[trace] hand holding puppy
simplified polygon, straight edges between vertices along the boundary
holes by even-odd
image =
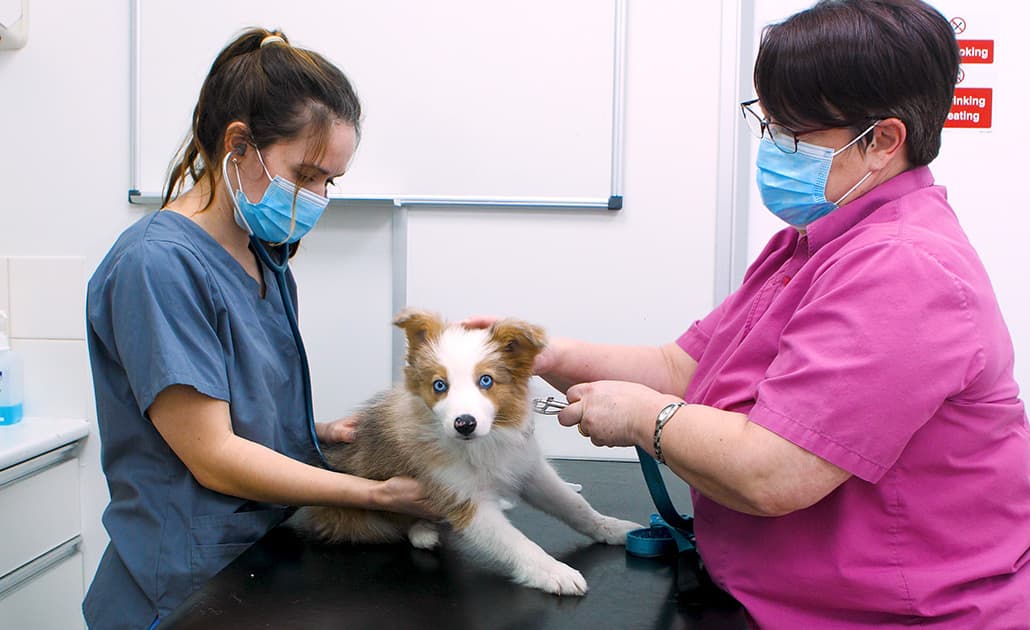
[[[328,422],[319,422],[315,423],[316,434],[319,441],[325,444],[334,444],[342,442],[353,442],[357,427],[362,418],[362,414],[359,412],[346,417]]]

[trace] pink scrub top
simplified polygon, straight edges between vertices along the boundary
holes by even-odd
[[[742,602],[756,624],[764,628],[884,628],[931,622],[941,628],[1030,628],[1030,431],[1013,373],[1013,346],[987,274],[930,170],[923,166],[901,174],[810,225],[805,235],[790,227],[776,234],[748,271],[740,289],[680,337],[677,343],[699,363],[685,400],[745,414],[754,422],[845,470],[853,476],[817,504],[781,517],[758,517],[736,512],[694,493],[695,523],[700,552],[715,581]]]

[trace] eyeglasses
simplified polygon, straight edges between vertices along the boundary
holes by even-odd
[[[751,132],[755,137],[761,139],[766,133],[777,148],[788,154],[796,153],[798,149],[798,134],[792,130],[776,123],[770,122],[751,107],[759,103],[759,98],[739,103],[741,113]]]

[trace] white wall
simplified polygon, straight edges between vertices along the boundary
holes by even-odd
[[[716,182],[718,56],[721,8],[716,2],[697,8],[666,0],[629,3],[626,102],[625,207],[621,212],[582,210],[506,210],[463,208],[413,208],[407,211],[407,234],[400,244],[406,257],[395,258],[391,240],[391,208],[333,206],[295,260],[302,305],[301,321],[311,360],[316,418],[344,416],[371,393],[391,383],[391,273],[406,277],[406,303],[437,311],[450,318],[485,313],[516,316],[544,325],[550,334],[616,343],[660,344],[671,340],[711,307],[713,289]],[[598,458],[635,458],[631,449],[596,449],[573,430],[560,428],[551,417],[538,421],[538,432],[549,455]],[[700,46],[711,52],[704,63],[690,65]],[[688,38],[684,30],[699,22],[706,25]],[[533,390],[546,394],[546,384],[537,382]],[[403,270],[390,267],[399,260]]]
[[[0,125],[4,126],[0,149],[0,254],[8,256],[78,256],[85,259],[83,283],[121,230],[140,214],[125,202],[128,167],[128,6],[127,2],[80,3],[67,0],[34,0],[31,4],[30,36],[25,49],[0,52]],[[92,575],[107,539],[99,519],[108,496],[99,469],[99,446],[94,421],[83,455],[83,547],[86,584]],[[96,416],[90,401],[89,415]]]
[[[623,343],[661,343],[672,339],[712,305],[715,243],[717,115],[736,103],[718,103],[720,4],[640,0],[629,3],[628,38],[625,209],[619,212],[592,211],[526,212],[481,210],[421,209],[409,213],[407,247],[408,302],[458,317],[473,313],[512,314],[543,324],[552,334]],[[120,232],[146,210],[126,204],[128,175],[129,3],[33,0],[30,42],[22,51],[0,52],[0,117],[4,131],[0,152],[0,256],[82,256],[88,276]],[[302,322],[312,361],[317,415],[321,418],[340,415],[391,380],[391,208],[333,208],[306,243],[295,265],[301,288]],[[98,519],[107,497],[99,470],[98,441],[93,433],[86,450],[84,528],[87,581],[107,540]],[[1015,187],[989,221],[1005,230],[979,232],[1014,252],[1030,231],[1030,216],[1021,211],[1023,193]],[[627,454],[590,449],[574,430],[560,429],[548,418],[538,424],[547,452],[589,456]],[[1006,278],[1004,306],[1027,313],[1027,293]],[[1005,162],[1014,171],[1020,168],[1026,131]],[[1025,319],[1008,317],[1016,338],[1027,339]],[[374,331],[366,321],[382,322]]]
[[[628,28],[625,209],[618,211],[561,211],[513,212],[442,209],[411,211],[409,217],[408,302],[437,309],[454,318],[476,313],[515,315],[544,325],[553,336],[571,336],[608,343],[657,344],[671,341],[710,308],[713,291],[717,137],[720,4],[668,1],[629,2]],[[573,429],[560,429],[552,417],[538,421],[538,432],[548,453],[586,457],[636,457],[629,449],[605,450],[595,449]]]
[[[671,339],[711,305],[714,211],[715,102],[719,8],[716,3],[694,6],[665,0],[629,3],[625,207],[621,212],[520,212],[421,210],[410,213],[408,301],[456,317],[479,311],[510,314],[538,321],[555,334],[626,343],[660,343]],[[0,154],[0,255],[82,256],[88,277],[120,232],[147,210],[128,204],[129,2],[80,3],[69,0],[33,0],[29,44],[22,50],[0,53],[0,120],[5,128]],[[317,413],[320,419],[342,413],[391,380],[390,348],[391,208],[342,209],[334,206],[297,260],[303,324],[313,366]],[[99,468],[99,449],[95,428],[86,449],[84,526],[86,581],[91,577],[106,540],[99,518],[107,498]],[[540,429],[549,452],[581,452],[584,443],[574,431],[559,431],[548,421]],[[356,325],[371,318],[384,324],[372,332]],[[712,56],[699,54],[698,39],[711,42]]]

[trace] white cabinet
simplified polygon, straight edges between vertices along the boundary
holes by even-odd
[[[0,514],[4,518],[0,527],[0,628],[82,628],[83,564],[80,548],[81,542],[79,460],[80,441],[89,429],[84,421],[63,421],[26,418],[21,425],[6,427],[0,433]]]
[[[48,552],[55,547],[78,536],[80,532],[79,488],[77,461],[69,450],[57,450],[5,470],[1,473],[12,480],[0,488],[0,513],[5,515],[4,524],[0,533],[0,576],[4,576]]]

